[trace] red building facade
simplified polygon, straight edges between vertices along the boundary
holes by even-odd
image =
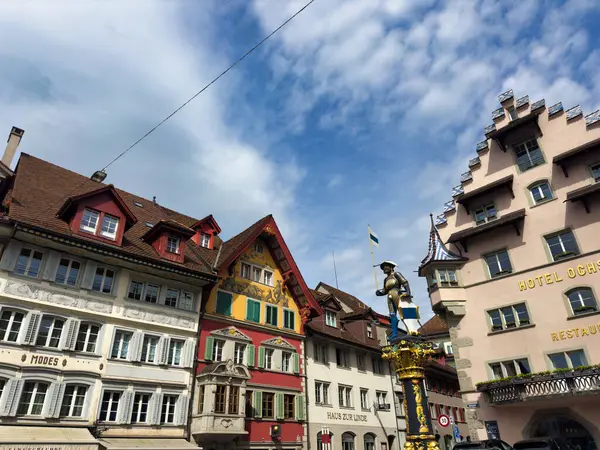
[[[238,448],[249,449],[275,447],[287,449],[306,447],[306,397],[304,351],[304,325],[309,317],[319,314],[320,308],[305,283],[272,217],[268,216],[223,244],[216,264],[220,279],[207,300],[202,315],[198,351],[197,378],[191,422],[191,432],[195,441],[205,449]]]

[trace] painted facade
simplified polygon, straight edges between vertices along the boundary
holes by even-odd
[[[600,439],[600,414],[595,397],[599,377],[600,347],[594,343],[598,338],[598,294],[600,286],[600,272],[598,239],[600,214],[597,204],[600,187],[600,133],[598,112],[584,116],[579,106],[565,110],[560,103],[547,108],[543,100],[530,104],[528,96],[516,100],[511,90],[500,96],[501,107],[494,112],[494,124],[486,128],[486,140],[477,145],[478,156],[469,163],[470,170],[461,176],[461,184],[453,188],[453,198],[432,226],[429,252],[418,271],[428,279],[430,299],[435,310],[447,320],[472,439],[498,436],[509,443],[545,434],[566,437],[583,448]]]
[[[125,447],[152,448],[168,441],[173,448],[195,448],[186,438],[200,310],[203,295],[217,279],[215,275],[190,263],[175,265],[153,253],[140,236],[165,216],[154,203],[91,180],[23,153],[13,174],[0,184],[0,191],[9,193],[3,200],[4,214],[0,228],[2,246],[0,264],[0,420],[1,448],[39,447],[93,449],[101,445],[108,449]],[[69,197],[70,192],[85,181],[84,195]],[[175,220],[192,224],[197,220],[178,215]],[[185,259],[197,261],[189,253]],[[111,218],[103,221],[103,213]]]
[[[306,406],[304,344],[304,323],[315,307],[315,302],[305,285],[272,217],[268,216],[237,236],[224,243],[221,258],[218,264],[221,279],[211,293],[203,314],[199,343],[196,395],[192,415],[191,433],[196,442],[206,449],[257,448],[274,447],[290,449],[306,448]]]

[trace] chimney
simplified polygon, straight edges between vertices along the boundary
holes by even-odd
[[[4,153],[2,157],[1,162],[5,165],[10,168],[13,159],[17,148],[21,140],[24,133],[24,130],[13,126],[9,135]]]

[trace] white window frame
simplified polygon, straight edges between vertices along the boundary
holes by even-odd
[[[326,309],[325,314],[325,321],[327,326],[333,327],[337,327],[337,316],[335,312]]]
[[[102,223],[100,227],[100,236],[112,240],[116,240],[118,230],[120,221],[118,217],[110,215],[105,212],[102,218]],[[107,227],[109,231],[111,227],[114,221],[114,231],[112,232],[104,230],[105,224],[109,224]]]
[[[155,364],[159,361],[158,349],[159,351],[160,336],[148,333],[144,333],[141,338],[140,346],[141,345],[139,356],[141,363]],[[155,341],[154,352],[154,357],[151,362],[149,359],[150,351],[148,350],[152,347],[145,344],[150,344]],[[144,352],[146,352],[146,356],[144,359]]]
[[[98,323],[86,321],[82,321],[78,327],[77,334],[75,340],[75,351],[79,352],[88,353],[96,353],[100,343],[99,340],[103,325]],[[98,327],[98,331],[96,335],[96,340],[94,343],[94,350],[88,350],[89,344],[90,346],[91,328],[92,326]],[[88,328],[85,333],[85,338],[83,341],[83,350],[77,350],[77,346],[79,342],[79,336],[82,331],[82,327],[84,327],[87,326]]]
[[[173,288],[167,286],[165,291],[164,304],[166,306],[174,308],[178,308],[179,302],[179,297],[181,296],[181,292],[179,289]],[[176,292],[175,301],[175,305],[167,304],[167,302],[169,298],[169,294],[170,290],[172,292]]]
[[[177,408],[177,404],[180,396],[179,394],[171,393],[165,393],[162,397],[160,408],[160,425],[174,425],[176,421]],[[163,413],[166,399],[173,399],[173,402],[168,402],[168,406],[171,407],[172,405],[172,412],[167,411],[165,419],[170,415],[172,416],[172,420],[169,421],[165,420],[163,422]]]
[[[565,245],[563,241],[563,236],[570,233],[572,237],[575,244],[575,251],[570,256],[576,256],[580,254],[579,247],[574,233],[572,229],[566,229],[556,233],[550,234],[544,237],[545,242],[549,253],[552,260],[554,262],[560,261],[565,258],[563,254],[563,258],[560,258],[561,253],[555,256],[552,253],[548,239],[558,238],[558,243],[563,253],[567,252]]]
[[[389,403],[387,400],[387,392],[383,391],[376,391],[376,397],[378,406],[381,406],[389,404]]]
[[[117,280],[117,274],[116,270],[106,266],[101,266],[99,265],[96,269],[94,273],[94,279],[92,283],[92,287],[90,290],[93,292],[110,295],[113,291],[115,289],[115,285]],[[107,276],[107,271],[111,271],[113,274],[111,288],[109,292],[104,292],[104,287],[106,282]],[[103,271],[102,275],[102,279],[99,290],[94,289],[95,279],[98,274],[99,269]]]
[[[496,207],[494,203],[490,203],[473,210],[473,218],[476,224],[479,225],[498,219],[498,212]],[[477,220],[478,213],[483,213],[483,219]],[[494,210],[494,214],[490,214],[490,210]]]
[[[71,257],[67,255],[61,255],[59,258],[59,263],[53,278],[54,283],[63,286],[71,287],[75,287],[78,285],[80,278],[84,272],[84,264],[79,260]],[[68,263],[64,282],[57,281],[57,276],[63,260],[66,260],[70,263]],[[74,284],[68,283],[70,273],[73,269],[73,263],[79,264],[78,272]]]
[[[380,359],[376,357],[372,357],[373,374],[376,375],[385,375],[385,371],[383,363],[383,360]]]
[[[315,404],[324,405],[330,405],[330,394],[329,396],[330,383],[321,381],[315,381]]]
[[[360,393],[361,409],[366,410],[370,409],[369,405],[368,394],[369,390],[365,388],[360,388]]]
[[[178,303],[178,308],[187,311],[194,311],[195,298],[195,294],[189,291],[181,290]],[[184,306],[188,299],[190,300],[189,308]]]
[[[122,388],[118,388],[106,387],[102,392],[99,400],[98,411],[98,421],[101,423],[115,423],[119,421],[119,405],[123,396],[126,390]],[[115,418],[114,420],[104,420],[103,422],[101,418],[103,409],[104,397],[108,394],[110,395],[109,408],[107,411],[106,418],[110,419],[110,414],[113,410],[114,405]],[[113,398],[116,393],[119,397],[116,403]]]
[[[234,342],[234,353],[233,357],[234,363],[239,364],[244,364],[245,362],[245,357],[247,345],[243,343],[239,342]]]
[[[291,372],[293,368],[293,352],[283,351],[281,353],[282,362],[281,365],[281,370],[284,372]]]
[[[214,339],[213,342],[213,362],[219,362],[224,361],[224,352],[226,341],[221,339]]]
[[[537,182],[532,185],[528,188],[531,198],[533,205],[538,205],[546,202],[554,198],[553,192],[550,184],[548,180],[543,180],[538,182]],[[547,185],[550,192],[551,197],[546,197],[541,187],[543,185]],[[538,200],[535,199],[534,192],[536,189],[541,198]]]
[[[129,356],[129,352],[131,351],[131,343],[133,339],[134,333],[132,330],[117,328],[115,328],[111,345],[109,357],[114,360],[128,360]],[[120,332],[123,335],[129,335],[129,339],[127,343],[127,352],[125,356],[121,356],[123,347],[123,340],[120,341],[118,345],[119,349],[117,357],[113,356],[113,352],[114,348],[117,343],[117,336]]]
[[[185,339],[171,338],[169,341],[169,345],[167,357],[167,364],[171,366],[177,367],[181,367],[183,364],[183,354],[185,343]],[[179,351],[179,361],[176,365],[175,361],[176,359],[176,354],[175,350],[178,344],[180,344],[178,349]]]
[[[167,252],[175,254],[179,254],[180,252],[180,238],[176,236],[169,236],[167,237],[166,250]]]
[[[45,255],[44,251],[32,247],[26,246],[28,247],[22,247],[19,251],[16,262],[13,272],[17,275],[35,279],[37,279],[40,277],[44,263],[44,259]],[[17,272],[17,267],[22,254],[25,250],[31,252],[27,258],[27,262],[23,273]],[[30,272],[32,261],[36,253],[41,255],[40,261],[38,269],[37,274],[33,275]]]
[[[90,385],[70,382],[66,382],[65,387],[64,394],[60,405],[56,405],[59,409],[59,417],[70,418],[83,418],[86,412],[86,401],[88,396],[90,392]],[[83,396],[83,403],[81,406],[81,415],[73,415],[73,411],[76,406],[77,395],[76,391],[80,388],[84,388],[85,392]],[[70,387],[74,387],[74,393],[70,403],[68,406],[69,408],[69,412],[67,415],[63,415],[62,412],[65,401],[67,397],[67,391]]]
[[[373,328],[371,324],[367,324],[366,326],[367,334],[367,338],[373,338]]]
[[[4,336],[0,336],[0,342],[8,342],[15,343],[19,342],[19,338],[21,334],[23,328],[23,324],[26,320],[27,316],[27,313],[19,309],[7,308],[0,308],[0,317],[7,311],[11,313]],[[17,330],[13,330],[13,327],[15,323],[15,314],[20,314],[23,316],[21,320],[20,324]],[[17,335],[14,340],[8,340],[7,337],[10,337],[11,332],[13,333],[16,331]]]
[[[36,347],[55,348],[59,348],[59,347],[63,333],[66,331],[67,320],[63,317],[50,314],[44,314],[40,319],[39,325],[37,331],[34,342]],[[40,338],[40,333],[44,320],[48,320],[49,318],[51,322],[48,333],[45,339],[45,343],[38,343],[38,339]],[[53,337],[57,320],[61,321],[62,324],[58,338]],[[52,339],[57,339],[56,345],[54,346],[49,345]]]
[[[209,248],[210,246],[210,240],[211,236],[209,234],[205,233],[200,233],[200,246],[204,248]]]
[[[526,326],[531,324],[531,317],[529,311],[525,302],[520,302],[514,304],[503,306],[498,308],[494,308],[486,311],[491,331],[494,332],[500,331],[508,329],[513,329],[518,328],[522,326]],[[499,314],[501,322],[501,329],[494,329],[495,326],[492,319],[491,314],[492,312],[496,312]],[[503,310],[506,308],[511,308],[514,319],[515,319],[514,326],[511,326],[513,323],[506,321],[506,317]],[[527,313],[528,319],[523,320],[520,318],[516,307],[521,305],[525,306],[525,309]]]
[[[38,417],[43,415],[45,407],[45,405],[48,400],[48,392],[50,388],[51,383],[45,380],[31,379],[24,379],[23,389],[21,395],[18,401],[17,411],[17,416],[31,416]],[[32,410],[35,403],[36,397],[38,393],[39,388],[41,384],[44,384],[46,387],[42,404],[39,414],[32,414]],[[27,405],[27,413],[19,413],[18,411],[21,410],[22,402],[24,401],[25,391],[25,386],[29,383],[33,383],[34,385],[31,397]]]
[[[328,365],[330,361],[329,360],[329,349],[328,345],[320,342],[313,342],[313,351],[314,353],[313,358],[315,362]]]
[[[518,144],[514,146],[515,158],[520,172],[524,172],[531,169],[536,167],[545,163],[545,158],[537,138],[532,138]],[[519,166],[517,153],[522,149],[526,152],[528,161],[530,165],[524,169]],[[535,147],[539,150],[543,160],[544,161],[534,164],[531,154],[532,149],[531,142],[535,142]]]
[[[353,408],[352,395],[352,386],[344,385],[338,385],[338,399],[340,407],[349,408]]]
[[[256,264],[249,263],[244,261],[240,265],[240,276],[243,278],[253,282],[267,286],[274,287],[274,272],[272,268],[268,267],[262,267]],[[271,284],[267,284],[267,272],[270,277],[269,279]]]
[[[507,249],[501,249],[503,250],[498,250],[484,255],[484,261],[486,265],[488,271],[488,275],[489,275],[491,279],[498,278],[513,272],[514,268],[512,267],[512,263]],[[494,275],[491,272],[490,267],[487,261],[487,257],[491,257],[492,256],[494,257],[500,270]],[[497,256],[501,253],[507,253],[509,263],[511,267],[508,269],[503,268],[499,256]]]
[[[459,285],[458,280],[457,273],[456,269],[446,268],[440,268],[435,271],[436,282],[442,287],[457,286]]]
[[[80,230],[86,232],[96,234],[101,213],[95,209],[85,208],[83,212],[82,217],[80,223]],[[84,225],[84,220],[86,216],[86,213],[89,213],[90,217],[93,217],[95,214],[95,222],[93,227],[89,225]],[[85,221],[89,223],[91,221],[87,220]]]
[[[350,368],[350,358],[349,351],[340,347],[336,347],[336,367],[347,368],[345,369]],[[338,355],[340,355],[339,359],[339,363],[338,360]]]
[[[570,354],[577,352],[582,354],[584,359],[586,363],[584,366],[589,366],[589,361],[588,357],[583,349],[574,349],[572,350],[559,351],[547,353],[547,357],[550,362],[551,367],[555,370],[551,357],[553,355],[557,355],[562,354],[566,361],[569,369],[574,369],[580,366],[574,366],[572,358]]]
[[[150,421],[151,408],[151,404],[153,392],[140,390],[134,390],[132,399],[132,403],[131,424],[148,424]],[[146,416],[144,421],[140,421],[139,417],[141,413],[141,405],[144,403],[138,403],[138,407],[136,412],[136,396],[148,396],[148,401],[146,404]]]
[[[264,353],[265,357],[265,361],[264,368],[267,370],[273,370],[273,365],[275,353],[275,349],[265,348]]]
[[[161,285],[157,283],[147,282],[145,284],[143,300],[145,303],[154,304],[159,304],[161,291]],[[156,288],[156,301],[152,302],[153,301],[148,301],[147,298],[149,288]]]
[[[493,362],[488,363],[489,372],[491,376],[490,380],[496,379],[492,366],[495,365],[499,365],[501,369],[502,374],[502,378],[506,378],[510,376],[506,368],[507,365],[512,364],[515,370],[517,375],[522,374],[520,366],[518,363],[520,361],[526,361],[528,368],[529,366],[529,374],[533,372],[528,358],[514,358],[516,359],[511,359]]]
[[[138,280],[132,279],[130,279],[130,280],[127,293],[127,298],[128,300],[139,301],[145,301],[145,291],[146,283]],[[139,285],[141,285],[141,290],[139,293],[140,297],[139,299],[129,296],[132,292],[132,287],[134,284]]]

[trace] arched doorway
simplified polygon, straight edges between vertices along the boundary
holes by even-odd
[[[355,435],[350,432],[346,432],[342,434],[342,450],[355,450]]]
[[[552,437],[565,439],[576,448],[578,447],[582,450],[597,450],[596,444],[590,432],[581,424],[575,420],[565,417],[555,416],[542,419],[537,422],[531,427],[530,436],[532,438]]]

